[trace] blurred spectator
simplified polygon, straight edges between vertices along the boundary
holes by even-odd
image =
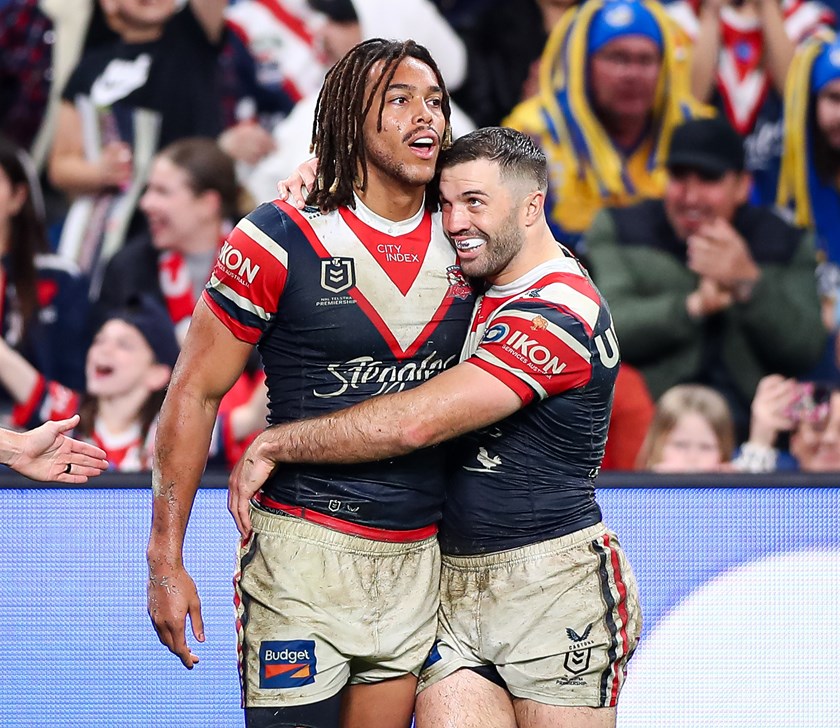
[[[609,208],[598,214],[586,238],[593,276],[603,294],[610,302],[624,360],[640,368],[655,398],[678,383],[701,383],[714,387],[726,397],[736,422],[736,430],[746,436],[749,406],[759,379],[772,371],[794,376],[808,370],[819,359],[825,340],[814,279],[813,235],[790,225],[768,209],[747,205],[751,176],[745,172],[742,140],[723,118],[692,120],[675,129],[667,158],[668,176],[664,200],[649,200],[627,208]]]
[[[768,375],[759,384],[752,405],[752,415],[749,440],[743,444],[734,462],[737,469],[749,472],[768,472],[792,470],[807,472],[840,472],[840,393],[832,387],[812,382],[800,382],[777,375]],[[780,436],[789,432],[789,452],[782,449],[779,443]]]
[[[95,336],[87,353],[85,394],[81,394],[48,379],[4,343],[0,343],[0,381],[18,403],[14,413],[14,424],[19,427],[34,427],[49,419],[62,419],[80,413],[80,423],[74,432],[75,436],[93,443],[105,450],[110,466],[116,470],[133,471],[150,469],[154,426],[179,350],[172,326],[164,309],[152,301],[146,300],[108,317]]]
[[[39,0],[7,1],[0,4],[0,111],[0,132],[23,149],[30,151],[41,124],[47,105],[51,84],[53,46],[55,39],[52,20],[43,9]]]
[[[669,5],[668,10],[696,44],[692,58],[692,90],[699,100],[711,103],[728,118],[735,130],[745,138],[746,167],[753,175],[752,201],[758,204],[774,204],[782,145],[782,98],[788,69],[796,47],[816,32],[834,26],[836,18],[828,6],[815,0],[680,0]]]
[[[548,156],[550,176],[548,212],[555,237],[575,248],[598,210],[608,205],[625,205],[647,196],[661,196],[665,181],[664,156],[673,126],[701,111],[689,92],[686,50],[679,45],[684,38],[659,4],[648,0],[589,0],[575,11],[564,14],[548,40],[541,62],[540,94],[515,108],[504,124],[530,134]]]
[[[319,92],[327,67],[326,62],[317,46],[313,30],[316,15],[305,0],[239,0],[227,8],[226,15],[228,23],[245,42],[257,64],[257,80],[262,88],[281,88],[295,104],[307,95]]]
[[[796,55],[789,74],[786,95],[784,150],[778,195],[778,205],[792,212],[795,224],[815,229],[818,262],[817,273],[818,288],[823,304],[823,320],[827,329],[832,332],[832,341],[818,376],[838,380],[838,364],[840,357],[837,345],[840,322],[840,41],[830,39],[809,41]]]
[[[74,265],[50,253],[43,224],[43,204],[31,159],[10,141],[0,138],[0,335],[7,345],[15,349],[30,363],[50,378],[72,387],[81,387],[84,380],[84,355],[89,335],[87,324],[87,285]]]
[[[549,33],[567,8],[578,4],[577,0],[521,0],[515,3],[504,0],[486,0],[466,8],[445,7],[445,14],[466,44],[468,63],[467,80],[457,89],[453,89],[453,98],[479,126],[495,126],[510,113],[517,104],[536,93],[538,62]]]
[[[399,13],[393,12],[391,0],[309,0],[309,5],[324,15],[317,32],[317,38],[330,67],[359,42],[373,38],[398,39],[410,38],[425,46],[437,60],[447,86],[460,84],[466,72],[466,53],[462,42],[428,0],[413,0],[402,5]],[[299,102],[289,116],[275,127],[274,134],[277,150],[256,167],[245,183],[257,204],[276,198],[276,184],[279,179],[287,177],[310,152],[317,95],[316,91]],[[451,122],[456,137],[472,130],[475,125],[453,104]]]
[[[241,189],[237,184],[233,160],[222,151],[213,139],[196,137],[176,141],[157,154],[152,165],[148,186],[140,201],[140,207],[147,218],[150,235],[142,234],[116,253],[108,265],[97,305],[98,312],[108,311],[123,305],[138,294],[151,294],[165,304],[175,325],[179,341],[183,341],[195,303],[207,281],[226,236],[241,216],[247,203],[241,199]]]
[[[80,421],[73,435],[104,449],[110,468],[121,471],[150,470],[157,417],[180,349],[166,310],[151,297],[141,296],[118,311],[109,314],[95,336],[86,356],[86,383],[83,394],[47,379],[6,344],[0,340],[0,382],[17,403],[13,418],[14,426],[32,428],[50,419],[69,418],[78,412]],[[214,428],[208,465],[231,467],[255,434],[265,426],[267,410],[262,386],[220,413]]]
[[[119,35],[119,40],[85,52],[63,92],[49,168],[50,181],[59,189],[72,196],[79,196],[69,211],[58,250],[91,274],[92,292],[97,292],[104,264],[123,243],[132,221],[154,151],[179,138],[195,135],[217,136],[222,130],[221,105],[217,79],[226,0],[192,0],[178,12],[174,0],[150,3],[139,0],[100,0],[109,24]]]
[[[733,419],[725,399],[715,390],[705,386],[686,384],[673,387],[665,392],[657,402],[654,416],[638,458],[638,469],[667,473],[690,473],[728,470],[735,446],[735,439]]]

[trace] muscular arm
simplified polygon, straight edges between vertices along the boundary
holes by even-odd
[[[250,533],[248,502],[263,484],[278,462],[355,463],[379,460],[400,455],[447,440],[498,421],[522,408],[522,399],[504,384],[480,368],[465,362],[410,390],[376,397],[347,409],[315,418],[270,427],[257,437],[234,468],[230,481],[229,507],[242,534]]]
[[[182,550],[188,519],[207,457],[211,435],[220,399],[241,373],[252,345],[236,340],[200,299],[197,306],[162,409],[156,439],[152,480],[153,496],[151,533],[147,553],[149,569],[148,606],[150,616],[162,642],[190,668],[198,661],[186,645],[184,632],[186,613],[190,614],[193,631],[199,640],[203,641],[200,607],[194,585],[183,567]]]

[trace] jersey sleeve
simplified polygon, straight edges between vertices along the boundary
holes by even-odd
[[[80,401],[80,395],[73,390],[39,375],[35,386],[27,401],[15,405],[12,412],[12,424],[17,427],[29,429],[40,425],[50,420],[59,420],[69,418],[78,412]]]
[[[205,302],[225,326],[240,340],[255,344],[274,320],[288,275],[288,254],[284,247],[285,225],[292,224],[272,203],[266,203],[239,222],[223,244],[208,283],[202,295]]]
[[[516,393],[526,404],[536,399],[540,400],[587,384],[592,376],[592,360],[590,346],[591,332],[573,315],[544,301],[530,301],[526,299],[514,301],[502,307],[493,315],[475,352],[467,361],[493,375]]]

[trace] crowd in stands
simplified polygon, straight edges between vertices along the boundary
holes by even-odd
[[[194,305],[234,224],[257,205],[275,197],[275,185],[309,155],[315,103],[326,72],[351,46],[370,37],[413,38],[430,49],[452,94],[454,135],[487,125],[506,125],[528,133],[549,158],[548,221],[557,239],[581,258],[610,305],[623,357],[604,468],[659,471],[840,471],[840,60],[836,8],[825,0],[412,0],[334,0],[0,0],[0,422],[18,429],[81,413],[76,435],[105,449],[114,470],[147,470],[157,413]],[[264,424],[267,404],[260,363],[255,357],[222,406],[210,460],[228,468]]]

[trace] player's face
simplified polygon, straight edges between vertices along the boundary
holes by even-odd
[[[115,397],[124,396],[135,391],[145,396],[151,391],[151,374],[156,365],[152,349],[137,328],[122,320],[112,319],[105,323],[97,333],[87,353],[86,366],[87,393],[99,397]]]
[[[524,245],[524,237],[520,223],[520,209],[509,186],[504,184],[497,164],[487,160],[476,160],[446,168],[441,171],[440,194],[444,230],[457,251],[461,268],[465,274],[471,277],[489,278],[491,282],[507,272]]]
[[[409,57],[401,61],[388,87],[384,91],[384,105],[381,119],[382,129],[378,129],[379,99],[375,99],[365,120],[363,129],[366,151],[369,177],[377,175],[400,185],[410,187],[422,187],[432,180],[446,124],[442,108],[443,92],[432,69],[423,62]],[[379,64],[372,69],[368,81],[368,89],[383,71]]]
[[[615,125],[625,119],[636,119],[648,117],[653,108],[661,64],[661,55],[655,41],[645,37],[630,36],[618,38],[606,44],[594,54],[589,66],[592,103],[599,113]]]
[[[818,94],[816,104],[816,122],[819,129],[829,146],[840,153],[840,78],[825,85]]]
[[[797,460],[802,471],[809,472],[835,472],[840,471],[840,393],[831,394],[829,415],[826,419],[816,422],[802,421],[796,430],[791,436],[791,452]]]
[[[685,412],[678,419],[672,430],[666,435],[662,449],[660,462],[654,465],[654,470],[661,472],[706,472],[718,470],[721,464],[722,456],[719,440],[706,418],[695,412]]]
[[[160,250],[173,250],[183,252],[190,250],[196,231],[215,221],[221,224],[217,198],[210,192],[196,195],[190,186],[190,177],[184,169],[179,167],[166,157],[160,156],[154,160],[146,191],[140,199],[140,207],[147,217],[154,246]]]
[[[705,224],[710,223],[719,218],[731,223],[737,209],[746,202],[749,192],[750,176],[730,171],[718,178],[708,176],[696,170],[676,168],[669,172],[663,201],[667,217],[679,239],[683,240],[695,233]]]

